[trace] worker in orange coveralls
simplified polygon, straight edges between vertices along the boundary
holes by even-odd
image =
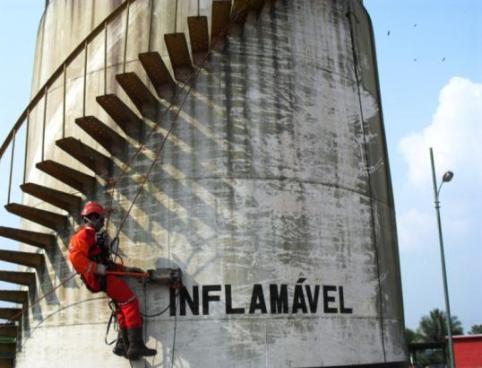
[[[104,290],[116,305],[116,316],[119,327],[118,339],[113,350],[114,354],[135,360],[145,356],[152,356],[156,354],[156,350],[147,348],[143,340],[142,331],[143,322],[139,309],[139,302],[136,296],[122,279],[114,275],[106,274],[107,271],[137,272],[144,272],[140,269],[128,267],[113,262],[110,257],[111,253],[105,232],[101,231],[104,226],[104,208],[96,202],[88,202],[82,210],[81,215],[84,224],[75,233],[70,240],[69,249],[69,258],[74,268],[80,275],[87,288],[94,293]]]

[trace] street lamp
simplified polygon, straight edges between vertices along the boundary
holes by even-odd
[[[448,338],[450,367],[454,368],[455,366],[454,362],[453,345],[451,327],[451,318],[449,298],[446,270],[443,241],[441,220],[440,215],[440,206],[439,195],[443,183],[451,181],[454,175],[452,171],[447,171],[442,177],[442,181],[439,187],[437,187],[437,183],[435,171],[433,152],[432,148],[430,148],[430,157],[431,161],[434,195],[434,200],[438,226],[441,260],[443,280],[446,314],[446,319],[448,334]]]

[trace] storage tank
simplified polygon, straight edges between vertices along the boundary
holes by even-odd
[[[217,0],[121,0],[87,1],[50,0],[39,28],[31,103],[19,120],[27,133],[23,205],[9,203],[9,210],[23,218],[22,230],[1,228],[1,235],[22,241],[21,251],[35,253],[39,264],[23,264],[18,271],[36,275],[36,280],[20,287],[30,293],[28,308],[17,321],[19,328],[15,367],[334,367],[368,366],[403,367],[406,359],[401,285],[394,208],[383,124],[371,21],[360,0]],[[133,363],[114,355],[104,341],[110,311],[104,294],[90,294],[67,261],[68,238],[79,223],[78,209],[88,200],[101,201],[110,211],[107,228],[112,237],[117,234],[124,263],[146,269],[181,268],[184,286],[180,289],[128,280],[140,300],[145,319],[146,345],[159,351],[157,356]],[[13,282],[21,283],[21,273],[16,274]],[[111,330],[107,340],[112,340],[116,334]]]

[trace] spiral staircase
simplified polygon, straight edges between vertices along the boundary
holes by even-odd
[[[22,191],[63,211],[53,212],[18,203],[8,202],[5,207],[8,212],[29,221],[53,230],[49,233],[34,231],[23,228],[0,227],[0,236],[39,248],[37,253],[12,250],[0,250],[0,260],[23,266],[27,271],[0,271],[0,281],[18,284],[18,290],[0,290],[0,300],[17,304],[15,308],[0,307],[0,319],[8,321],[0,325],[0,367],[14,367],[16,352],[20,345],[21,330],[29,316],[28,311],[41,295],[36,286],[49,252],[58,251],[57,241],[59,236],[64,236],[72,231],[72,224],[79,223],[78,214],[85,197],[93,200],[101,185],[107,189],[117,168],[116,161],[124,162],[124,172],[129,164],[126,147],[130,144],[129,138],[143,145],[141,132],[145,130],[145,118],[159,122],[161,105],[170,104],[179,92],[194,81],[198,70],[209,64],[209,53],[214,47],[217,52],[222,52],[226,37],[238,37],[249,14],[254,12],[258,17],[265,8],[273,6],[274,0],[213,0],[211,4],[211,26],[209,31],[207,16],[194,15],[187,18],[189,37],[182,33],[163,34],[169,60],[164,60],[157,51],[139,53],[138,58],[144,70],[144,76],[134,72],[125,72],[115,75],[116,81],[135,107],[136,112],[118,94],[106,94],[97,96],[96,101],[125,134],[120,134],[95,116],[80,116],[74,122],[110,154],[103,154],[72,135],[56,140],[56,148],[64,151],[91,171],[90,175],[72,168],[68,164],[50,159],[46,159],[35,163],[35,167],[45,175],[51,176],[77,191],[78,195],[62,191],[32,182],[25,182],[19,186]],[[1,156],[11,144],[15,144],[15,134],[19,127],[17,123],[0,150]],[[129,7],[135,0],[129,0],[118,7],[124,10]],[[122,12],[117,10],[110,18],[122,16]],[[38,103],[41,96],[33,99],[31,103]],[[150,86],[142,81],[148,79]],[[167,67],[166,62],[170,63],[171,68]],[[64,256],[67,249],[62,249]]]

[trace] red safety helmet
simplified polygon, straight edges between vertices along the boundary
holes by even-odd
[[[87,202],[82,211],[81,214],[82,217],[87,216],[93,214],[97,214],[101,217],[103,217],[105,212],[104,208],[98,203],[93,201],[88,201],[90,202]]]

